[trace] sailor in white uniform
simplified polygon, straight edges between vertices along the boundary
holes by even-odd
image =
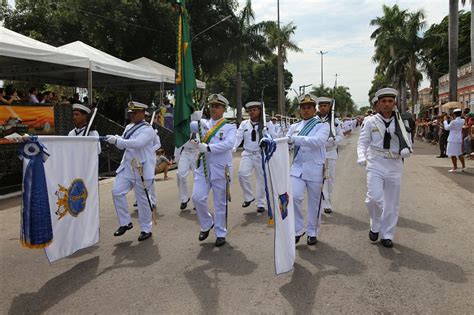
[[[357,148],[358,159],[357,163],[361,166],[366,166],[367,174],[367,194],[365,202],[370,216],[370,223],[369,240],[377,241],[380,232],[382,246],[387,247],[392,247],[399,214],[400,194],[400,188],[403,169],[403,158],[410,156],[410,151],[406,148],[401,148],[401,136],[397,130],[397,120],[394,114],[396,103],[397,90],[390,88],[384,88],[377,91],[376,96],[378,100],[378,113],[367,120],[360,133]]]
[[[99,137],[99,133],[95,130],[89,130],[89,133],[86,135],[87,127],[88,123],[87,119],[89,114],[91,113],[91,110],[87,105],[77,103],[72,105],[73,121],[75,128],[71,130],[68,134],[68,136],[93,136]],[[98,148],[98,152],[100,155],[101,149],[100,141],[97,141]]]
[[[195,142],[200,153],[198,158],[199,164],[196,170],[193,189],[192,198],[193,203],[196,209],[201,228],[199,236],[199,241],[204,241],[208,236],[210,231],[214,226],[216,238],[215,246],[219,247],[226,243],[228,201],[230,185],[230,179],[232,176],[232,150],[235,144],[236,126],[225,119],[223,115],[229,103],[225,97],[219,94],[211,94],[208,100],[210,108],[210,119],[201,119],[199,112],[195,112],[191,117],[191,131],[198,133],[199,143]],[[213,192],[214,210],[214,214],[209,213],[208,199],[208,195],[211,188]]]
[[[448,121],[446,116],[444,116],[443,120],[444,129],[449,131],[448,141],[446,153],[451,158],[453,166],[454,167],[447,172],[462,172],[466,170],[464,157],[463,156],[462,144],[463,140],[462,130],[465,123],[465,119],[461,118],[462,113],[461,109],[455,109],[453,112],[455,119],[449,122]],[[457,166],[457,159],[458,157],[462,165],[461,170]]]
[[[262,104],[259,102],[248,102],[245,106],[247,112],[250,118],[242,122],[237,130],[236,139],[233,150],[235,152],[243,140],[243,151],[241,156],[239,172],[239,182],[243,192],[244,200],[242,207],[246,208],[255,200],[255,196],[253,192],[251,180],[252,172],[254,172],[256,179],[257,212],[261,213],[265,211],[265,195],[263,175],[261,150],[259,146],[259,141],[267,131],[264,128],[262,118]]]
[[[330,129],[329,124],[320,120],[319,117],[315,117],[317,100],[315,96],[307,94],[300,98],[300,114],[303,120],[290,126],[287,135],[289,144],[294,144],[294,157],[290,172],[293,196],[295,217],[295,243],[298,243],[300,238],[307,232],[307,245],[315,245],[320,231],[320,219],[321,215],[320,208],[321,189],[323,178],[323,171],[326,153],[325,146],[329,137]],[[303,204],[305,188],[307,191],[307,228],[304,227]]]
[[[190,139],[184,145],[179,148],[175,148],[175,162],[178,163],[177,176],[177,183],[179,191],[180,205],[180,210],[185,210],[190,199],[188,192],[187,182],[187,178],[190,174],[194,174],[196,166],[197,157],[199,152],[194,142],[196,138],[196,133],[191,133]]]
[[[338,155],[337,150],[338,145],[343,139],[341,124],[338,118],[335,118],[334,126],[335,130],[330,132],[326,145],[326,171],[327,175],[324,181],[323,194],[323,200],[320,202],[325,213],[332,213],[332,194],[334,190],[335,175],[336,163]],[[331,125],[330,117],[332,103],[332,99],[325,97],[317,97],[319,116],[321,120]]]
[[[114,236],[120,236],[133,227],[127,203],[126,194],[133,189],[137,200],[139,219],[141,230],[138,240],[141,241],[145,240],[152,236],[152,209],[149,204],[150,194],[145,191],[144,185],[149,192],[153,188],[154,173],[156,161],[156,154],[154,150],[154,145],[157,145],[156,140],[156,133],[150,125],[145,120],[145,111],[148,106],[138,102],[129,102],[128,107],[128,111],[131,123],[127,125],[122,136],[107,135],[106,139],[107,142],[114,145],[121,150],[125,150],[121,163],[116,172],[117,173],[112,191],[113,198],[120,226],[114,234]],[[144,183],[142,182],[140,172],[143,175]]]

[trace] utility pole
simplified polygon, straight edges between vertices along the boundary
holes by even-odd
[[[278,92],[278,111],[281,115],[285,115],[284,111],[285,99],[284,92],[283,71],[282,48],[281,40],[280,17],[280,13],[279,0],[277,0],[277,17],[278,33],[279,31],[278,38]]]
[[[325,51],[327,52],[321,51],[319,52],[318,52],[321,56],[321,86],[323,86],[323,81],[324,83],[323,78],[323,56],[329,52]]]

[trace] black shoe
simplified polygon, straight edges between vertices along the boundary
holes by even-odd
[[[188,197],[188,200],[186,202],[182,202],[180,205],[180,210],[183,210],[187,208],[187,205],[190,200]]]
[[[249,206],[255,199],[255,198],[250,201],[245,201],[242,203],[242,207],[245,208]]]
[[[257,210],[258,213],[262,213],[265,212],[265,208],[263,207],[258,207]]]
[[[370,229],[369,234],[369,239],[374,242],[378,240],[379,234],[378,232],[372,232]]]
[[[199,234],[199,241],[204,241],[209,235],[210,230],[215,226],[214,225],[214,223],[209,229],[209,230],[205,231],[201,231]]]
[[[142,231],[139,236],[138,239],[138,241],[143,241],[151,237],[152,235],[152,233],[150,232],[146,233],[148,232],[144,232]]]
[[[381,239],[381,242],[384,247],[391,248],[393,247],[393,243],[392,240],[388,239]]]
[[[312,246],[312,245],[316,245],[317,241],[317,240],[316,236],[308,236],[307,239],[307,245]]]
[[[133,208],[134,206],[135,208],[139,205],[137,205],[137,201],[136,200],[133,204]]]
[[[302,236],[306,233],[304,232],[300,235],[295,236],[295,244],[297,244]]]
[[[114,232],[114,236],[119,236],[123,235],[126,231],[131,229],[133,228],[133,224],[130,222],[129,224],[125,226],[121,226]]]
[[[324,213],[329,214],[333,211],[332,210],[331,208],[325,208],[324,211]]]
[[[225,237],[217,237],[216,241],[215,242],[215,246],[218,247],[223,246],[226,242]]]

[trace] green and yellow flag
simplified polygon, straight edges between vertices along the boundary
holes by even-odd
[[[179,15],[177,37],[177,54],[175,86],[175,91],[176,101],[174,111],[174,142],[176,147],[180,147],[189,139],[190,133],[190,117],[194,109],[193,98],[192,92],[196,87],[196,81],[192,59],[191,46],[188,21],[188,14],[185,5],[185,0],[177,0],[176,3],[179,10]]]

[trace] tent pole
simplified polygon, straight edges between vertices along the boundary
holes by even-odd
[[[92,70],[91,61],[89,61],[88,78],[88,102],[91,107],[92,104]]]
[[[160,82],[160,102],[159,107],[161,107],[163,103],[164,95],[164,82]]]

